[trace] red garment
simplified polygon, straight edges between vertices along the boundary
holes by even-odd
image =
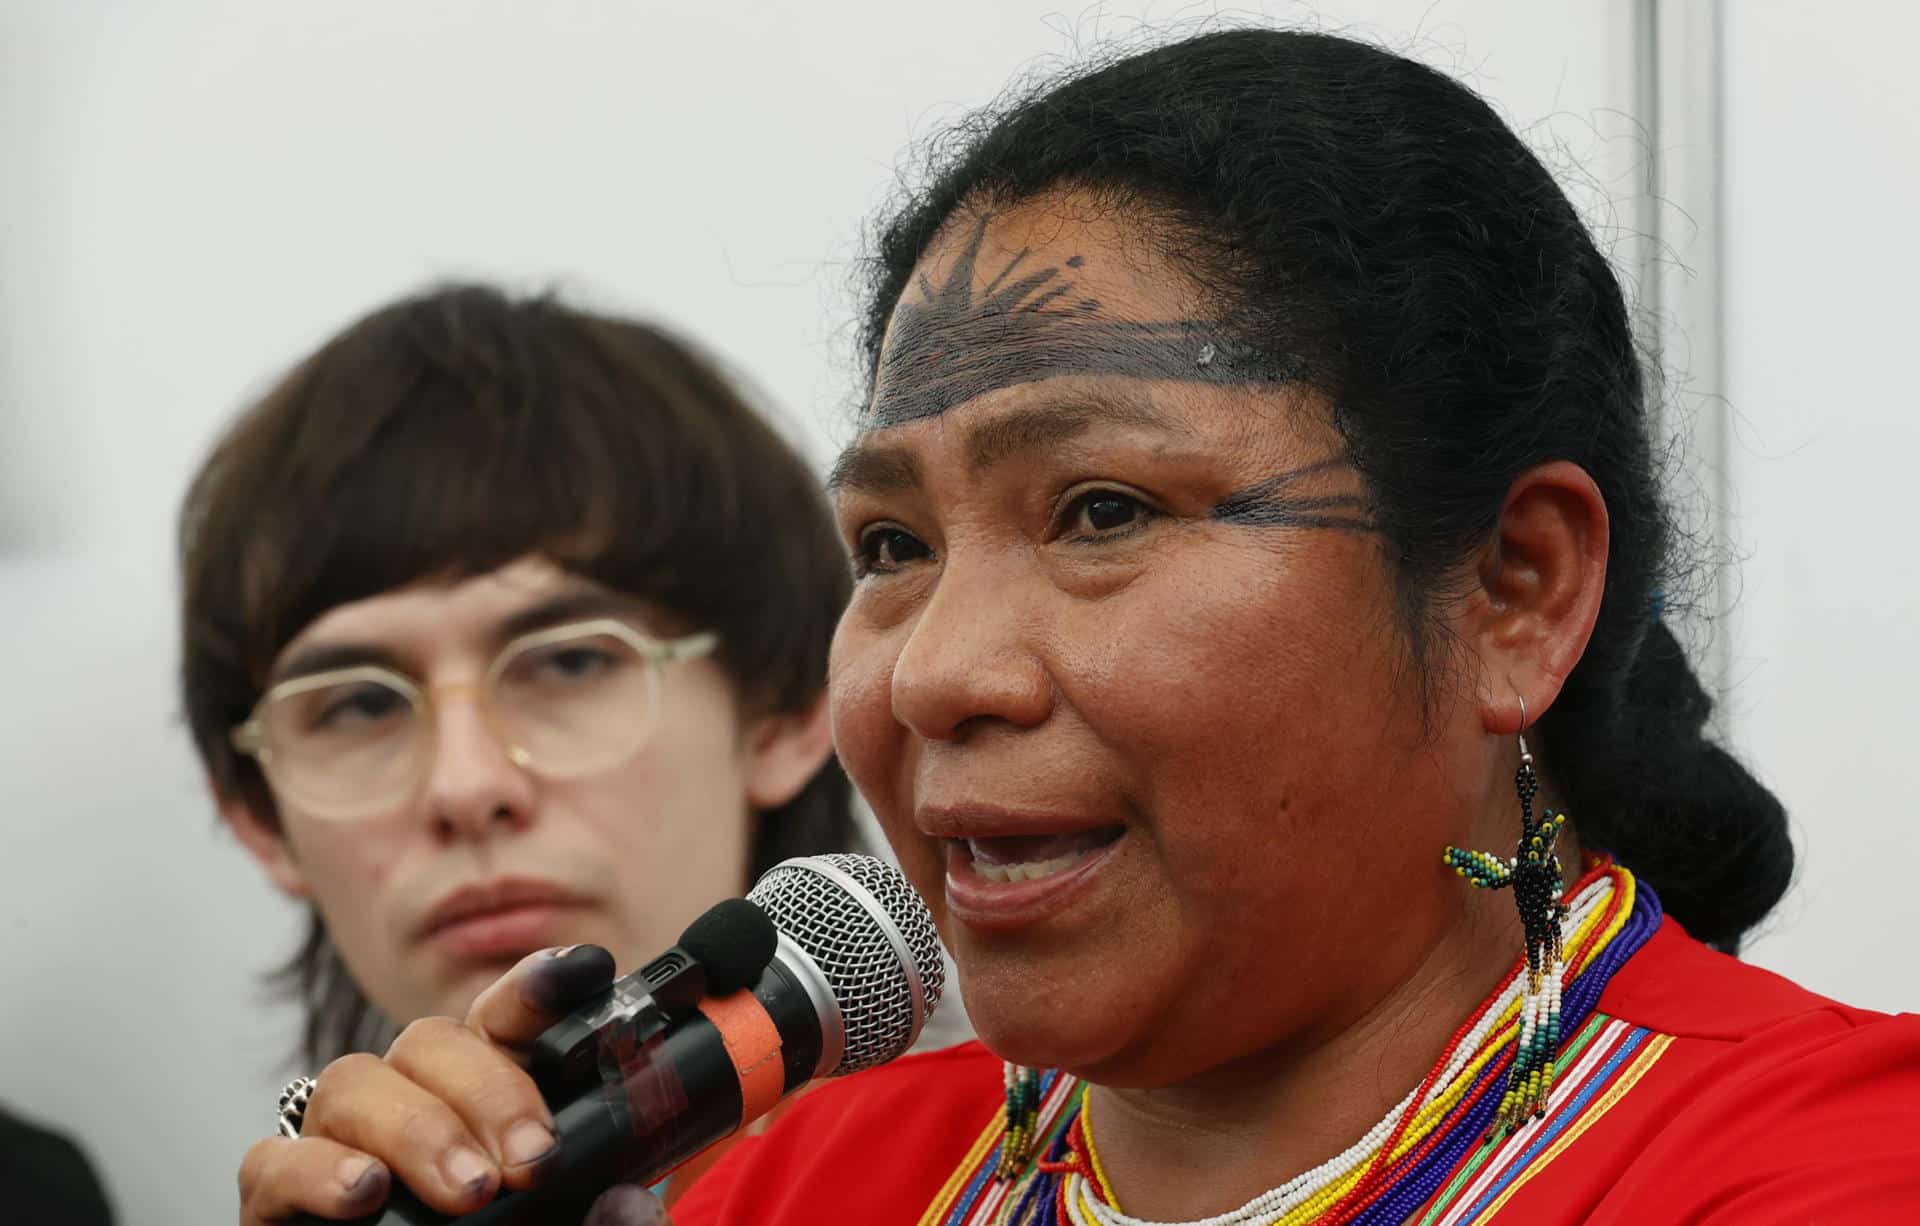
[[[1477,1222],[1651,1226],[1670,1223],[1806,1224],[1920,1223],[1920,1015],[1883,1015],[1841,1005],[1704,947],[1669,919],[1619,971],[1601,995],[1596,1012],[1652,1033],[1639,1051],[1657,1054],[1621,1094],[1596,1094],[1567,1143],[1520,1165],[1505,1197],[1466,1219]],[[812,1092],[764,1136],[743,1140],[675,1206],[676,1226],[807,1226],[828,1222],[881,1226],[914,1226],[1003,1104],[1002,1065],[976,1042],[906,1059]]]

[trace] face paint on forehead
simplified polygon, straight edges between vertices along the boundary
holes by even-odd
[[[1026,267],[1029,249],[1018,252],[975,294],[976,264],[990,218],[983,216],[943,284],[935,288],[923,273],[918,277],[919,297],[896,307],[873,398],[860,422],[862,430],[879,429],[937,416],[990,391],[1059,376],[1112,376],[1175,380],[1223,385],[1292,383],[1303,378],[1304,364],[1292,356],[1275,361],[1232,341],[1226,320],[1119,321],[1101,318],[1099,301],[1075,295],[1071,275],[1060,267]],[[1082,256],[1065,261],[1068,270],[1082,266]]]
[[[1295,488],[1316,473],[1352,468],[1345,456],[1335,456],[1261,481],[1228,495],[1213,508],[1211,515],[1216,521],[1253,527],[1326,528],[1360,532],[1376,531],[1371,502],[1361,494],[1311,495]]]

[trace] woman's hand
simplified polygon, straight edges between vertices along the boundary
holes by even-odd
[[[409,1024],[382,1059],[365,1053],[341,1057],[319,1074],[295,1140],[271,1136],[249,1148],[239,1172],[242,1226],[264,1226],[303,1213],[333,1220],[368,1215],[383,1204],[396,1177],[425,1204],[449,1216],[469,1213],[488,1203],[502,1188],[522,1189],[536,1183],[542,1160],[555,1149],[554,1121],[524,1063],[533,1041],[568,1010],[608,984],[614,975],[612,957],[598,946],[577,946],[531,954],[477,997],[464,1020],[431,1017]],[[587,1219],[592,1226],[638,1226],[666,1221],[658,1202],[642,1188],[618,1187],[601,1196]]]

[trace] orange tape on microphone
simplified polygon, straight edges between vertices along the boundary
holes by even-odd
[[[743,1126],[771,1110],[781,1099],[785,1080],[782,1039],[764,1005],[748,990],[743,989],[724,997],[706,997],[696,1007],[718,1031],[739,1079],[742,1104],[741,1122]]]

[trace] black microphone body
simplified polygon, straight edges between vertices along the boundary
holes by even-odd
[[[555,1117],[556,1148],[539,1166],[535,1188],[500,1193],[488,1206],[454,1219],[427,1206],[397,1181],[381,1211],[353,1220],[353,1226],[496,1226],[578,1222],[601,1192],[617,1183],[652,1184],[701,1151],[730,1135],[814,1078],[848,1074],[887,1061],[908,1048],[940,1000],[945,981],[937,934],[924,904],[898,870],[868,856],[836,854],[784,861],[762,877],[746,900],[720,904],[689,929],[681,944],[615,984],[543,1034],[535,1044],[531,1070]],[[296,1226],[328,1226],[324,1220],[300,1215]]]
[[[600,1192],[618,1182],[650,1184],[746,1123],[741,1080],[719,1027],[698,1010],[625,1051],[622,1035],[609,1037],[607,1079],[562,1105],[555,1104],[556,1151],[541,1162],[538,1187],[502,1193],[485,1207],[456,1219],[431,1209],[397,1183],[382,1211],[353,1221],[358,1226],[491,1226],[578,1221]],[[782,1068],[781,1095],[791,1094],[814,1076],[821,1055],[822,1019],[798,972],[776,957],[750,992],[779,1031]],[[321,1220],[309,1217],[296,1221],[321,1226]]]

